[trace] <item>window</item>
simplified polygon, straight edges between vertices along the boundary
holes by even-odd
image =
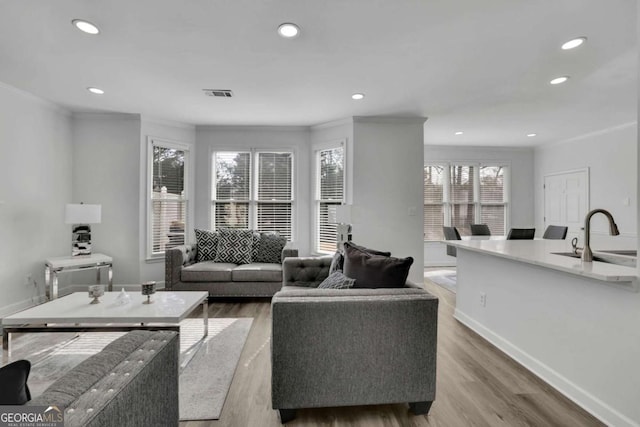
[[[344,200],[344,149],[341,145],[340,147],[325,149],[317,151],[316,166],[317,173],[316,198],[316,222],[317,226],[315,238],[316,246],[315,250],[321,253],[335,252],[337,243],[337,236],[336,223],[329,223],[329,207],[342,204]]]
[[[443,240],[442,226],[453,226],[457,227],[461,235],[470,235],[470,224],[479,223],[486,223],[493,235],[504,235],[507,226],[506,221],[507,216],[506,181],[506,165],[480,165],[451,163],[439,165],[424,165],[424,240]]]
[[[444,189],[445,167],[438,165],[429,165],[424,167],[424,240],[441,240],[444,238],[442,228],[444,224]]]
[[[172,143],[150,139],[149,148],[149,169],[150,173],[149,186],[148,251],[149,257],[158,257],[164,254],[165,250],[185,243],[185,230],[187,230],[187,219],[188,197],[186,185],[186,172],[188,164],[188,148],[180,144]]]
[[[244,152],[216,152],[213,156],[212,228],[217,229],[222,227],[239,228],[252,228],[261,231],[273,231],[292,240],[293,181],[293,152],[266,152],[253,150]]]

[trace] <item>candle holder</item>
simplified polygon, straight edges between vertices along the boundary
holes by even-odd
[[[96,304],[100,303],[99,297],[104,295],[104,286],[102,285],[92,285],[88,287],[88,294],[89,298],[93,298],[93,300],[89,303],[92,304]]]
[[[150,304],[154,302],[151,298],[151,295],[155,294],[156,290],[156,282],[154,281],[149,281],[142,284],[142,296],[146,295],[147,299],[142,303],[145,304]]]

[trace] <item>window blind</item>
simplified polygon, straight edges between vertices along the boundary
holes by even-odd
[[[451,213],[451,225],[457,227],[461,235],[470,235],[470,224],[474,222],[475,213],[474,210],[474,166],[456,165],[450,165],[450,191]]]
[[[329,206],[342,204],[344,197],[344,151],[342,146],[318,151],[318,169],[319,177],[317,201],[317,219],[316,250],[320,252],[331,252],[335,251],[337,243],[337,235],[336,224],[329,222],[328,217]]]
[[[436,165],[426,165],[424,168],[424,240],[441,240],[444,238],[442,228],[444,224],[444,167]]]
[[[187,201],[185,190],[185,163],[186,151],[152,144],[151,157],[151,174],[150,237],[151,255],[162,254],[167,249],[185,243],[185,236]]]
[[[272,153],[258,152],[257,202],[257,229],[261,231],[270,231],[277,232],[291,241],[292,203],[292,153]]]
[[[505,214],[506,210],[505,206],[504,189],[504,167],[500,166],[481,166],[479,169],[480,210],[481,210],[481,222],[487,224],[492,234],[500,235],[505,234]]]

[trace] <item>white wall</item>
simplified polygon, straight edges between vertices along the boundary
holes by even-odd
[[[456,162],[489,163],[493,161],[504,162],[510,165],[510,183],[508,227],[525,227],[534,226],[535,222],[534,209],[534,150],[529,148],[475,147],[453,146],[443,146],[425,145],[424,152],[424,164],[435,162]],[[438,242],[424,242],[425,266],[455,265],[455,258],[446,255],[445,245]],[[542,229],[538,226],[536,234],[540,234]]]
[[[0,242],[0,315],[9,314],[34,304],[44,292],[44,260],[49,257],[71,255],[71,226],[64,224],[64,205],[71,201],[72,187],[72,147],[71,116],[66,110],[23,92],[0,83],[0,147],[3,161],[0,170]],[[26,284],[26,278],[29,274],[37,283],[37,288]]]
[[[542,229],[544,222],[544,193],[543,188],[544,176],[553,173],[585,168],[589,168],[590,182],[590,209],[603,208],[610,211],[619,227],[621,236],[613,237],[608,235],[608,223],[603,215],[595,215],[592,220],[592,243],[597,245],[600,241],[609,241],[621,244],[625,247],[637,245],[637,224],[638,218],[637,189],[638,142],[636,123],[630,124],[563,142],[537,147],[535,151],[535,213],[536,227]],[[623,203],[627,197],[631,203],[627,206]]]
[[[354,117],[353,157],[352,220],[354,241],[365,246],[383,250],[390,250],[395,257],[413,256],[414,261],[409,278],[419,283],[423,282],[423,155],[424,144],[423,125],[426,118]],[[414,214],[409,214],[410,208]]]
[[[163,121],[142,116],[141,124],[140,147],[140,175],[139,180],[140,184],[139,215],[139,248],[140,278],[141,282],[152,280],[163,283],[165,279],[164,258],[147,260],[147,212],[148,208],[147,199],[148,179],[147,162],[149,137],[190,145],[190,152],[188,176],[186,180],[187,194],[194,197],[195,164],[197,156],[195,148],[196,133],[195,126],[173,122]],[[193,232],[194,217],[193,200],[189,204],[187,223],[189,227],[187,241],[196,241]]]
[[[140,270],[139,232],[140,180],[140,148],[141,120],[139,115],[127,114],[96,114],[84,113],[74,115],[73,138],[74,151],[73,172],[73,202],[102,204],[102,222],[92,226],[92,251],[96,253],[105,253],[113,258],[113,284],[139,284],[141,279]],[[74,283],[93,283],[95,275],[86,272],[74,273]]]
[[[246,126],[242,127],[228,126],[197,126],[196,131],[196,149],[198,153],[195,164],[196,173],[195,180],[195,227],[210,229],[211,225],[211,189],[212,153],[218,150],[245,150],[251,148],[294,150],[294,166],[295,170],[294,185],[295,206],[293,240],[289,246],[298,249],[301,256],[310,254],[310,209],[312,202],[310,191],[309,171],[311,163],[310,154],[310,136],[309,129],[305,127],[260,127]]]

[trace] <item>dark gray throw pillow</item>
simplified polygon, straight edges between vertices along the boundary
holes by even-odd
[[[282,253],[287,241],[286,237],[271,233],[261,233],[258,253],[254,262],[269,263],[282,263]]]
[[[195,233],[197,246],[197,262],[205,261],[210,260],[214,260],[215,258],[217,247],[218,233],[214,231],[208,230],[195,229]]]
[[[219,231],[216,255],[214,261],[226,263],[247,264],[251,262],[253,235],[253,231],[245,229],[220,229]]]
[[[319,289],[346,289],[354,287],[355,280],[347,277],[342,273],[338,271],[332,273],[322,282],[318,286]]]
[[[0,405],[22,405],[31,400],[31,395],[27,383],[31,365],[30,361],[24,360],[19,360],[0,368]]]
[[[349,247],[355,248],[361,251],[366,252],[373,255],[386,256],[391,256],[391,252],[385,251],[380,251],[375,249],[367,248],[363,246],[358,245],[352,242],[345,242],[344,244],[345,248],[348,244]]]
[[[413,262],[413,257],[401,258],[397,258],[389,256],[376,255],[366,252],[355,246],[345,243],[344,274],[348,277],[356,280],[354,288],[399,288],[404,287],[411,266]]]

